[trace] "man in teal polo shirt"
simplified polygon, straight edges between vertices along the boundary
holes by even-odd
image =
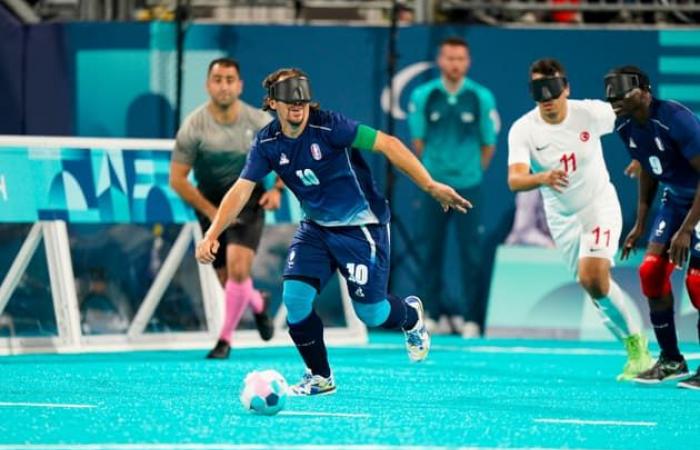
[[[435,179],[453,186],[464,197],[476,200],[476,207],[466,215],[445,214],[428,202],[423,207],[421,214],[423,221],[420,237],[425,246],[422,275],[425,298],[434,300],[425,303],[431,319],[440,320],[437,331],[448,329],[467,338],[480,334],[479,322],[483,306],[478,298],[480,246],[478,206],[483,173],[490,163],[494,151],[499,123],[494,97],[489,89],[466,77],[470,64],[469,46],[463,38],[451,37],[441,42],[437,61],[442,76],[416,88],[411,97],[409,124],[415,149],[427,169]],[[448,224],[452,221],[456,223],[462,279],[463,294],[458,302],[448,302],[442,281],[445,241]]]

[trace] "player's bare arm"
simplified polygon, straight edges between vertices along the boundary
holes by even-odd
[[[697,224],[700,219],[700,181],[695,193],[692,205],[679,229],[672,238],[669,253],[670,262],[674,264],[679,268],[683,268],[689,256],[689,250],[691,241],[692,233]],[[700,156],[696,156],[690,160],[691,166],[700,174]]]
[[[629,164],[628,164],[624,170],[624,174],[629,177],[632,178],[638,178],[640,174],[641,169],[641,165],[638,160],[632,159]]]
[[[523,163],[510,164],[508,171],[508,184],[510,189],[515,192],[532,190],[543,186],[547,186],[557,192],[562,193],[569,183],[568,178],[565,171],[559,169],[555,169],[544,172],[536,173],[530,173],[530,165]]]
[[[433,180],[428,172],[412,152],[397,138],[378,131],[377,135],[372,149],[385,155],[389,161],[403,172],[417,185],[423,190],[427,192],[441,204],[444,210],[452,208],[464,213],[472,206],[470,202],[462,197],[452,188],[446,185]]]
[[[281,194],[285,187],[283,182],[280,177],[277,177],[274,185],[261,196],[259,203],[265,210],[275,210],[280,208],[281,202]]]
[[[417,158],[421,159],[425,146],[425,142],[421,139],[414,139],[413,142],[413,147]]]
[[[626,260],[635,247],[637,240],[643,235],[650,210],[658,188],[658,180],[652,177],[647,171],[640,167],[638,187],[638,201],[636,219],[634,226],[625,239],[621,255],[622,260]]]
[[[485,145],[481,147],[481,168],[485,171],[489,166],[495,152],[495,146],[491,145]]]
[[[192,167],[187,164],[175,161],[171,161],[170,169],[169,182],[172,189],[191,206],[212,220],[217,210],[216,206],[206,199],[198,189],[189,181],[188,176]]]
[[[224,197],[213,219],[210,227],[205,234],[202,240],[198,244],[196,250],[196,259],[201,263],[207,264],[213,262],[219,245],[218,238],[222,231],[228,227],[237,217],[240,212],[251,196],[256,184],[253,182],[240,177],[229,190]]]

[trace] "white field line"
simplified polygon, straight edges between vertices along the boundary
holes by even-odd
[[[282,411],[277,415],[286,416],[293,416],[316,417],[330,417],[353,418],[367,418],[372,417],[368,414],[362,413],[335,413],[321,412],[289,411]]]
[[[533,419],[533,421],[537,423],[560,424],[582,425],[603,426],[624,426],[647,427],[653,427],[658,426],[656,422],[633,421],[599,420],[568,419],[545,418]]]
[[[474,346],[468,347],[452,345],[432,345],[431,350],[456,352],[475,353],[494,353],[498,354],[502,353],[535,354],[566,355],[601,356],[612,356],[627,355],[623,349],[617,350],[586,348],[567,348],[545,347],[507,346]],[[392,344],[370,344],[365,349],[373,350],[400,349],[404,349],[404,345]]]
[[[618,350],[587,348],[566,348],[548,347],[504,346],[488,345],[466,347],[453,345],[432,345],[431,350],[454,352],[493,354],[513,353],[518,354],[570,355],[583,356],[625,356],[626,352],[622,349]],[[366,347],[359,347],[364,350],[401,350],[405,348],[404,345],[394,344],[370,344]],[[700,360],[700,353],[684,353],[685,360]]]
[[[103,444],[0,444],[0,450],[262,450],[283,448],[287,450],[418,450],[496,450],[496,448],[488,447],[472,447],[466,446],[460,447],[448,446],[384,445],[344,445],[340,444],[326,445],[277,445],[247,444],[215,443],[169,443],[165,444],[151,443],[136,443],[128,444],[107,443]],[[527,447],[528,450],[554,450],[556,449],[539,447],[535,448]],[[518,450],[518,448],[512,448],[509,450]]]
[[[22,402],[0,402],[0,407],[24,407],[47,408],[53,408],[76,409],[84,409],[97,408],[97,405],[83,404],[72,404],[50,403],[44,403]]]

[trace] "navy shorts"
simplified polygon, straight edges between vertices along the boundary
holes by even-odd
[[[675,196],[667,190],[665,190],[662,197],[661,205],[655,218],[649,239],[649,242],[657,243],[669,247],[673,237],[680,227],[692,205],[692,199],[685,199]],[[700,258],[700,228],[696,226],[691,238],[690,256]]]
[[[390,260],[390,249],[389,224],[375,225],[332,227],[324,227],[308,221],[303,221],[297,231],[290,245],[284,272],[284,278],[309,278],[318,280],[321,290],[338,269],[347,281],[350,296],[352,300],[362,303],[376,303],[384,300],[387,294]]]

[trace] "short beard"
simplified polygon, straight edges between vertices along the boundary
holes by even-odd
[[[236,100],[234,99],[227,103],[223,103],[218,101],[212,98],[212,102],[215,107],[219,109],[226,109],[230,107],[234,104]]]
[[[296,128],[300,127],[302,124],[304,119],[303,118],[298,121],[293,121],[289,119],[287,121],[291,127]]]

